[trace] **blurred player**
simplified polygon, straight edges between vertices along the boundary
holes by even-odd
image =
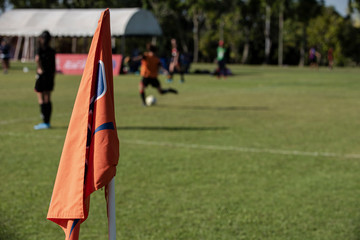
[[[221,76],[223,76],[225,79],[227,75],[227,71],[225,63],[225,57],[226,49],[224,47],[224,43],[221,39],[218,44],[217,53],[218,72],[218,79]]]
[[[9,67],[10,51],[10,46],[5,38],[1,41],[0,50],[1,54],[0,55],[2,60],[3,72],[5,74],[9,73],[8,72]]]
[[[310,67],[316,67],[318,69],[319,67],[318,62],[319,62],[321,58],[321,54],[318,52],[317,52],[315,47],[312,47],[309,51],[309,57],[310,63]]]
[[[141,56],[141,70],[140,74],[142,77],[142,79],[139,85],[139,90],[141,99],[144,106],[146,106],[146,102],[145,89],[148,85],[150,85],[158,90],[159,94],[173,93],[176,94],[178,93],[177,90],[171,88],[165,89],[161,88],[161,85],[158,79],[158,74],[159,68],[163,68],[163,71],[167,72],[161,65],[160,59],[156,56],[156,48],[154,45],[148,44],[147,48],[148,50],[147,52],[143,53],[143,56]]]
[[[170,82],[172,82],[175,71],[177,71],[181,76],[180,82],[183,83],[184,83],[184,73],[181,67],[180,62],[180,54],[177,48],[177,46],[176,39],[171,39],[172,50],[171,51],[171,58],[169,66],[169,73],[167,81]]]
[[[36,71],[36,76],[35,91],[37,95],[41,113],[44,122],[34,126],[34,130],[46,129],[50,128],[50,119],[52,111],[51,94],[54,87],[54,81],[56,68],[55,65],[55,51],[49,46],[51,38],[49,31],[44,31],[39,38],[39,47],[36,54],[35,59],[37,64]]]
[[[334,60],[333,53],[333,48],[329,48],[328,53],[328,63],[329,69],[331,69],[332,71],[333,67]]]

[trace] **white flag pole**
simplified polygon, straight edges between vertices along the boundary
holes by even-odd
[[[115,205],[115,185],[114,178],[109,182],[108,186],[107,195],[107,204],[108,222],[109,240],[116,240],[116,224]]]

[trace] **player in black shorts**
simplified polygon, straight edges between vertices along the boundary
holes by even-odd
[[[158,71],[161,66],[161,64],[160,60],[156,55],[156,47],[150,44],[148,44],[147,49],[148,47],[148,51],[143,54],[141,61],[141,73],[142,79],[139,85],[139,90],[141,99],[144,106],[146,106],[145,97],[145,88],[149,85],[157,89],[160,94],[172,93],[177,94],[177,90],[171,88],[165,89],[162,88],[160,83],[158,79]]]
[[[145,88],[149,85],[151,85],[153,87],[158,89],[160,87],[160,83],[158,79],[157,78],[153,78],[149,77],[148,78],[144,77],[142,79],[142,84]]]
[[[56,68],[55,61],[55,51],[49,46],[51,38],[49,31],[44,31],[39,37],[39,47],[35,58],[36,64],[37,62],[36,75],[35,92],[37,93],[38,101],[40,108],[41,114],[44,122],[34,126],[34,130],[45,129],[50,128],[50,119],[52,111],[51,97],[51,93],[54,88],[54,81]]]
[[[180,53],[178,50],[177,46],[176,39],[171,39],[171,44],[172,48],[171,53],[171,58],[169,66],[169,73],[168,77],[167,82],[172,82],[173,80],[173,76],[175,72],[175,71],[179,73],[180,73],[181,78],[179,82],[184,83],[184,72],[182,67],[180,63]]]

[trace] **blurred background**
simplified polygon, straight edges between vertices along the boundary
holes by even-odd
[[[319,65],[328,65],[328,50],[333,49],[334,62],[335,66],[357,66],[360,62],[360,41],[359,0],[196,0],[125,0],[121,1],[111,0],[94,1],[66,0],[51,1],[45,0],[0,0],[0,7],[3,13],[12,9],[25,8],[45,8],[49,9],[62,8],[141,8],[149,11],[154,15],[162,29],[162,35],[156,38],[160,57],[168,57],[171,48],[170,39],[174,38],[178,40],[178,46],[188,61],[195,62],[214,62],[216,58],[216,50],[219,40],[224,40],[227,50],[227,63],[289,65],[309,65],[309,48],[315,48],[322,55],[318,60]],[[120,37],[114,37],[114,53],[121,53],[126,56],[131,56],[136,51],[144,51],[146,42],[153,41],[151,35],[141,37],[128,37],[126,43],[122,42]],[[72,39],[68,37],[63,37],[57,40],[56,51],[60,53],[86,53],[91,40],[78,40],[74,49]],[[17,39],[15,35],[9,40],[15,47]]]

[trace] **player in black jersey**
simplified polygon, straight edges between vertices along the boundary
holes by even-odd
[[[44,31],[39,38],[39,47],[35,58],[36,64],[37,62],[36,75],[35,92],[37,93],[38,101],[40,108],[41,114],[44,122],[34,126],[34,130],[45,129],[50,128],[50,119],[52,111],[51,94],[54,88],[54,81],[56,69],[55,60],[55,51],[50,46],[51,35],[48,31]]]

